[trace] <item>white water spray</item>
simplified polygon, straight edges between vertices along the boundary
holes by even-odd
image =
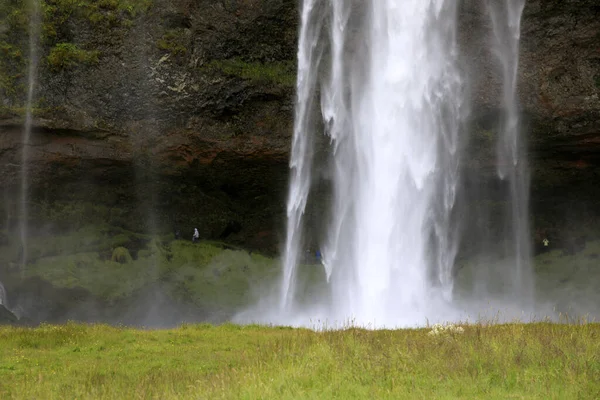
[[[20,216],[21,261],[22,268],[24,268],[27,262],[28,217],[28,161],[33,117],[32,113],[38,61],[37,46],[39,36],[40,20],[40,13],[38,0],[30,0],[29,50],[29,55],[28,78],[26,112],[23,136],[20,177],[21,181]]]

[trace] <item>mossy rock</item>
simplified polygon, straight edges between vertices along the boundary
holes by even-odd
[[[272,85],[290,88],[294,87],[296,83],[296,68],[294,63],[290,61],[284,61],[267,63],[253,62],[247,62],[239,58],[233,58],[224,60],[214,60],[201,68],[205,71],[211,73],[217,72],[229,76],[241,78],[254,84]]]
[[[183,29],[171,29],[166,31],[162,38],[157,41],[156,46],[160,49],[168,52],[174,56],[182,56],[186,55],[187,51],[187,44],[185,36],[186,36]]]
[[[132,257],[130,254],[128,249],[124,247],[118,247],[113,250],[111,258],[111,261],[116,262],[122,264],[127,264],[131,262],[132,261]]]
[[[88,65],[98,63],[99,51],[96,50],[92,51],[88,51],[80,48],[76,45],[71,43],[59,43],[50,50],[47,60],[52,70],[57,71],[64,70],[76,67],[82,64]]]

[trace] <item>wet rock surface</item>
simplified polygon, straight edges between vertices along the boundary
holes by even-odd
[[[298,11],[296,0],[214,1],[156,0],[134,12],[107,8],[90,14],[85,1],[65,19],[56,18],[57,13],[44,15],[34,109],[34,131],[28,154],[33,209],[32,226],[67,228],[72,225],[73,209],[91,203],[103,210],[85,208],[85,216],[137,231],[152,230],[167,232],[179,229],[187,236],[197,226],[203,239],[218,238],[252,248],[276,252],[282,235],[292,127]],[[523,124],[532,157],[532,204],[544,229],[562,229],[567,221],[586,221],[599,211],[600,122],[600,14],[596,1],[528,1],[523,15],[519,93],[523,115]],[[472,101],[469,152],[464,165],[477,176],[465,184],[478,185],[494,174],[494,132],[501,112],[498,108],[501,78],[489,46],[490,26],[482,1],[466,0],[460,4],[460,43],[469,77],[468,88]],[[27,26],[14,27],[12,20],[2,20],[1,41],[21,50],[21,58],[11,56],[10,72],[21,74],[12,82],[14,90],[0,89],[0,174],[5,195],[6,229],[16,226],[21,151],[27,41]],[[86,52],[97,52],[97,61],[90,57],[58,68],[49,62],[48,55],[61,43],[69,43]]]
[[[4,305],[0,304],[0,325],[5,324],[14,324],[18,322],[18,318],[9,310],[4,306]]]

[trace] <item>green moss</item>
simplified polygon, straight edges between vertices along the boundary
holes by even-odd
[[[108,27],[131,26],[131,20],[149,9],[152,4],[152,0],[46,0],[42,5],[44,19],[43,30],[45,37],[51,39],[56,37],[64,24],[71,18],[79,19],[83,19],[95,26],[104,25]]]
[[[112,246],[114,247],[121,248],[129,243],[132,239],[133,238],[129,235],[124,233],[120,233],[113,236],[112,236],[110,241]],[[113,254],[114,256],[114,251]]]
[[[88,290],[94,295],[111,302],[131,296],[134,292],[152,281],[152,277],[146,265],[138,261],[129,263],[127,268],[123,268],[121,263],[110,260],[103,260],[98,253],[90,252],[40,258],[34,263],[27,266],[26,276],[38,276],[50,282],[57,287],[81,287]]]
[[[27,9],[27,1],[7,1],[0,5],[0,16],[1,14],[0,21],[11,29],[6,33],[2,36],[10,36],[22,31],[27,30],[29,22],[29,13]]]
[[[59,43],[50,50],[47,60],[52,70],[57,71],[70,69],[82,64],[93,64],[98,63],[99,51],[88,51],[81,49],[76,45],[71,43]]]
[[[222,248],[206,243],[194,243],[182,240],[176,240],[171,245],[171,253],[173,254],[172,265],[178,265],[193,264],[199,267],[204,267],[217,255],[222,251]]]
[[[98,62],[99,52],[93,48],[98,46],[98,42],[113,36],[112,32],[129,28],[137,17],[148,10],[152,4],[152,0],[40,0],[41,34],[40,42],[43,46],[39,50],[41,59],[46,58],[52,71],[60,71],[80,65]],[[25,77],[29,54],[29,27],[32,13],[29,7],[31,3],[26,0],[0,1],[0,65],[0,98],[5,100],[4,108],[22,105],[26,88]],[[92,34],[83,37],[94,37],[92,41],[75,44],[68,43],[74,35],[72,31],[74,27],[84,26],[90,28]]]
[[[5,42],[0,42],[0,53],[3,57],[19,62],[23,62],[23,57],[22,50],[18,47],[9,43]]]
[[[80,287],[111,303],[133,296],[139,290],[159,283],[172,298],[217,310],[230,311],[255,299],[253,289],[269,284],[278,276],[279,270],[276,260],[256,254],[249,255],[246,251],[225,249],[222,245],[211,243],[194,243],[182,240],[168,241],[166,237],[153,237],[110,226],[89,226],[71,232],[29,238],[27,253],[29,262],[23,270],[24,276],[39,277],[60,288]],[[12,266],[17,272],[21,255],[19,239],[8,236],[9,244],[0,247],[0,264]]]
[[[180,242],[172,245],[172,252],[173,258],[170,262],[170,272],[163,277],[168,281],[174,296],[179,299],[216,310],[230,310],[256,300],[258,294],[262,292],[271,284],[278,275],[279,269],[275,260],[242,251],[218,248],[203,243],[195,244]]]
[[[7,100],[12,104],[20,100],[23,96],[25,89],[22,79],[27,68],[27,61],[23,55],[23,47],[27,43],[29,18],[28,20],[28,14],[25,10],[25,3],[21,1],[8,1],[0,3],[0,27],[5,28],[0,30],[0,98]]]
[[[132,258],[130,254],[128,249],[124,247],[118,247],[113,250],[112,254],[111,259],[112,262],[116,262],[122,264],[127,264],[131,262]]]
[[[254,299],[252,289],[271,283],[278,273],[278,265],[273,259],[239,250],[229,250],[207,243],[194,243],[179,240],[168,243],[156,238],[148,241],[145,247],[139,251],[135,260],[131,256],[128,249],[124,247],[115,248],[107,259],[101,256],[111,241],[108,232],[91,228],[71,234],[57,235],[44,241],[32,241],[29,252],[32,260],[25,269],[27,276],[38,276],[58,287],[81,287],[110,302],[131,296],[139,289],[160,282],[171,297],[201,306],[215,309],[230,310]],[[0,254],[18,256],[17,246],[11,250],[7,248],[0,249]],[[122,268],[122,264],[127,264],[127,268]]]
[[[162,50],[168,51],[172,55],[177,56],[181,56],[187,54],[187,50],[183,42],[183,36],[184,34],[181,30],[173,29],[165,32],[162,38],[157,41],[157,47]]]
[[[227,75],[241,78],[259,84],[268,84],[280,86],[291,87],[295,86],[296,80],[296,71],[293,62],[275,62],[266,64],[255,62],[245,62],[239,58],[224,60],[215,60],[202,67],[206,72],[218,72]]]

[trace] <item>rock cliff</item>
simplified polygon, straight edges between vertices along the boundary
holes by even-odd
[[[86,222],[105,222],[135,231],[180,229],[187,235],[197,226],[202,237],[236,242],[246,246],[276,251],[283,225],[293,111],[298,10],[296,0],[43,0],[40,15],[39,57],[34,106],[34,127],[29,153],[31,225],[39,228],[64,229]],[[540,212],[540,227],[548,214],[561,220],[599,214],[600,112],[600,7],[595,0],[528,0],[523,19],[519,93],[532,157],[533,203]],[[23,1],[13,0],[0,5],[0,184],[4,191],[5,228],[12,228],[16,222],[28,58],[29,16]],[[480,0],[464,0],[460,7],[461,45],[469,71],[472,106],[471,142],[485,148],[471,153],[466,168],[491,174],[492,163],[485,150],[493,141],[493,122],[498,114],[499,80],[489,48],[489,24]],[[574,200],[585,206],[569,207]]]

